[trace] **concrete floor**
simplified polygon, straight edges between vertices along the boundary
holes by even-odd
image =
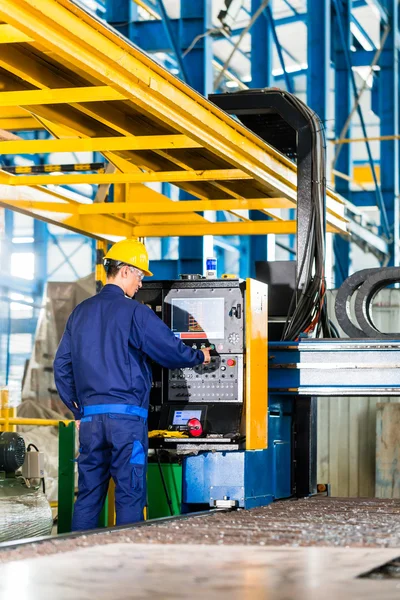
[[[57,554],[13,561],[0,565],[0,595],[1,599],[16,598],[20,600],[129,600],[141,599],[164,600],[199,599],[237,600],[348,600],[392,600],[400,598],[400,580],[386,580],[356,579],[363,573],[399,556],[400,550],[393,549],[331,548],[316,547],[302,548],[242,546],[143,544],[130,544],[116,543],[103,546],[94,546]]]

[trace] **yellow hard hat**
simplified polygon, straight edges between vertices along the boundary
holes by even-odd
[[[146,276],[150,276],[154,275],[149,270],[149,260],[147,251],[143,243],[140,242],[136,239],[128,239],[117,242],[113,245],[107,253],[103,260],[108,259],[125,263],[125,264],[133,266],[141,270]]]

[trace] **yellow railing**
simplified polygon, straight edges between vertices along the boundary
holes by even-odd
[[[72,421],[67,419],[51,419],[29,418],[17,417],[17,411],[16,407],[9,406],[9,392],[7,388],[0,389],[0,432],[8,431],[9,432],[15,432],[17,425],[24,426],[53,426],[58,427],[60,422],[67,425]]]

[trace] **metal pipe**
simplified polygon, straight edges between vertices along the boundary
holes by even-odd
[[[190,80],[178,45],[171,28],[170,20],[164,5],[163,0],[157,0],[158,7],[161,14],[163,24],[169,43],[174,52],[175,57],[177,61],[182,78],[186,82],[184,83],[189,83]]]
[[[283,75],[284,77],[287,90],[291,93],[293,93],[293,88],[291,80],[286,70],[282,49],[277,33],[272,13],[270,6],[267,6],[264,12],[264,16],[268,21],[270,27],[279,59],[280,64],[283,71]]]
[[[400,139],[400,135],[388,135],[384,136],[373,136],[365,138],[361,137],[362,138],[343,138],[336,140],[330,140],[330,142],[336,145],[343,144],[363,142],[370,141],[391,141]]]
[[[338,177],[345,180],[358,186],[364,191],[368,191],[368,189],[359,182],[354,179],[348,175],[334,169],[331,173],[336,177]]]
[[[214,83],[214,89],[217,91],[223,79],[225,72],[229,65],[233,56],[238,48],[244,37],[250,30],[256,21],[268,5],[270,0],[264,0],[260,6],[254,14],[250,20],[248,24],[243,30],[238,40],[235,44],[230,54],[225,62],[221,71]]]
[[[340,133],[340,139],[343,139],[347,132],[350,126],[353,115],[358,110],[361,99],[364,93],[367,88],[367,82],[369,78],[374,72],[374,68],[377,64],[380,58],[382,52],[384,48],[386,41],[390,31],[390,25],[387,25],[383,33],[379,49],[377,49],[372,62],[370,66],[370,71],[369,75],[365,79],[364,83],[359,93],[355,95],[355,102],[353,107]],[[333,162],[333,168],[338,160],[339,155],[341,151],[341,146],[339,146],[335,154]],[[338,18],[341,16],[339,14]]]
[[[14,417],[6,418],[0,417],[0,425],[4,425],[7,423],[10,425],[16,425],[49,426],[58,426],[60,422],[66,425],[74,421],[68,420],[62,420],[33,418],[26,418]]]

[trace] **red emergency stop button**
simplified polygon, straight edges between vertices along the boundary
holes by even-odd
[[[200,420],[196,418],[190,418],[187,424],[189,433],[189,435],[193,437],[197,437],[201,436],[203,432],[203,428]]]
[[[227,365],[230,367],[232,367],[236,365],[236,361],[233,359],[228,359],[227,361]]]

